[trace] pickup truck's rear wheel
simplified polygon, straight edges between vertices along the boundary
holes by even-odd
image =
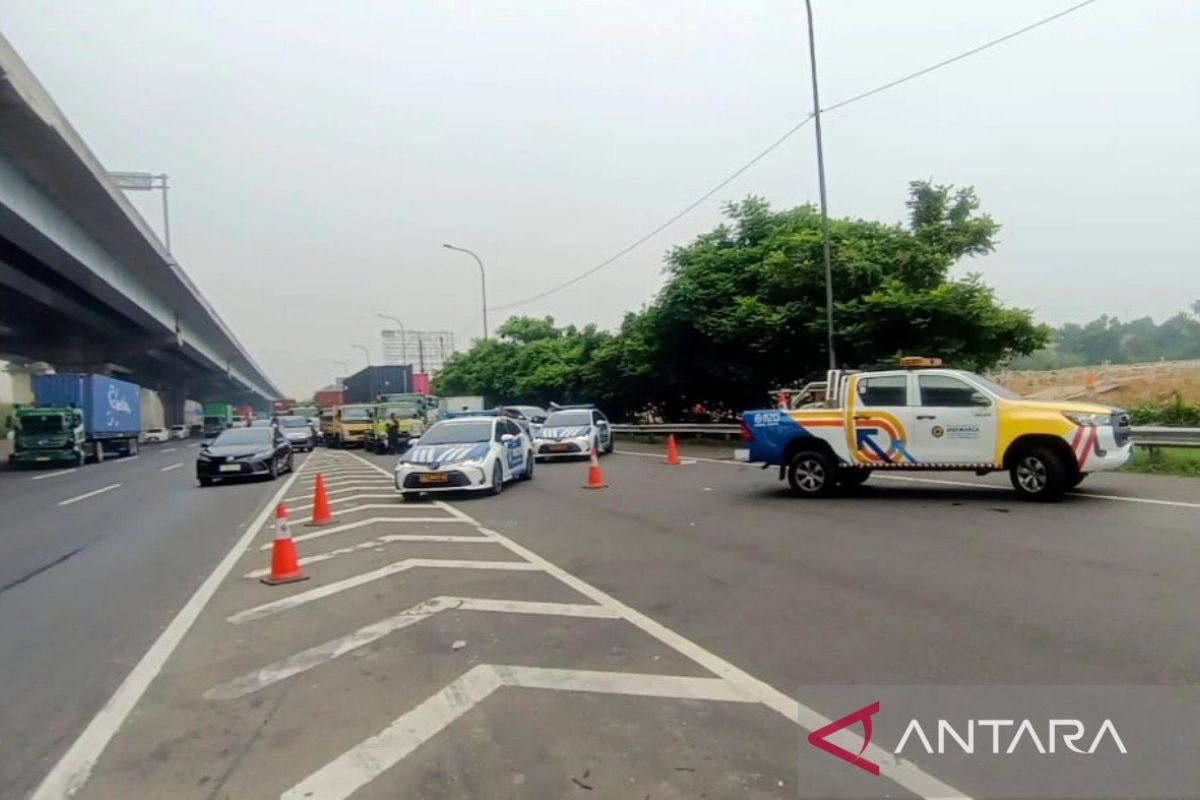
[[[860,486],[867,481],[872,471],[864,468],[844,467],[838,471],[838,483],[845,488],[852,488]]]
[[[1019,452],[1010,467],[1010,476],[1013,487],[1023,499],[1035,501],[1050,501],[1058,499],[1071,485],[1072,476],[1062,458],[1050,448],[1034,445]]]
[[[814,450],[803,450],[794,455],[788,465],[787,472],[788,482],[793,494],[800,497],[826,497],[832,494],[836,487],[837,469],[832,459],[824,453]]]

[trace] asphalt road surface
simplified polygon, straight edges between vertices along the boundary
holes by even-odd
[[[269,481],[199,489],[193,475],[197,440],[142,446],[139,457],[112,460],[76,469],[0,470],[0,710],[0,797],[26,797],[96,713],[225,553],[269,493]]]
[[[888,768],[876,779],[802,744],[803,725],[832,710],[811,707],[799,687],[856,684],[996,685],[1193,684],[1200,682],[1200,492],[1193,481],[1126,475],[1095,475],[1061,504],[1028,504],[1013,496],[1003,476],[879,475],[855,492],[823,501],[795,501],[771,472],[696,451],[684,467],[667,467],[656,450],[626,446],[602,461],[608,490],[584,491],[585,463],[538,464],[534,481],[513,483],[498,497],[447,497],[447,502],[400,504],[390,492],[389,458],[319,450],[295,479],[200,492],[187,474],[150,472],[150,455],[121,467],[147,484],[114,473],[77,488],[73,474],[36,482],[37,503],[20,495],[31,485],[27,473],[0,479],[7,517],[22,522],[2,540],[22,561],[5,569],[4,584],[35,573],[0,596],[5,661],[2,699],[20,710],[0,731],[20,751],[0,754],[3,796],[20,796],[50,770],[39,797],[75,797],[252,798],[794,798],[821,789],[866,797],[986,794],[977,775]],[[287,502],[308,580],[274,588],[257,581],[269,560],[271,494]],[[327,475],[336,524],[305,528],[316,470]],[[23,527],[58,511],[72,516],[41,524],[44,548]],[[56,503],[119,481],[123,486],[64,507]],[[118,683],[107,713],[90,717]],[[83,543],[85,549],[37,573]]]

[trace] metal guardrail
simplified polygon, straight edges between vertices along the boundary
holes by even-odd
[[[1134,426],[1131,430],[1132,438],[1135,444],[1145,447],[1173,447],[1200,448],[1200,428],[1167,427],[1163,426]],[[612,429],[617,433],[676,434],[688,434],[718,436],[737,436],[740,432],[740,426],[736,424],[615,424]]]

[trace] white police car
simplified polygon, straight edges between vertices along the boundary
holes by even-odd
[[[612,453],[614,446],[614,438],[612,428],[604,414],[591,405],[554,407],[533,439],[535,458],[572,457],[587,456],[593,448],[602,453]]]
[[[395,469],[395,485],[403,500],[410,499],[423,492],[466,490],[500,494],[504,482],[517,478],[524,480],[532,479],[534,470],[533,444],[525,430],[515,421],[504,417],[479,415],[458,417],[436,422],[400,456]]]

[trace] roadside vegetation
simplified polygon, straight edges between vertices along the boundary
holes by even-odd
[[[722,418],[741,409],[765,404],[769,390],[823,377],[828,361],[825,327],[825,291],[820,214],[812,205],[775,211],[762,199],[752,197],[725,206],[727,222],[666,254],[666,283],[649,305],[628,314],[617,332],[557,325],[552,318],[512,317],[497,330],[497,336],[449,359],[434,385],[439,395],[476,394],[511,402],[596,402],[617,420],[643,415],[666,420]],[[983,370],[1045,346],[1051,329],[1033,322],[1031,311],[1005,307],[976,275],[953,279],[949,270],[962,259],[992,252],[1000,225],[981,211],[974,190],[914,181],[909,187],[907,225],[855,219],[831,219],[836,351],[840,363],[863,368],[891,364],[899,354],[937,354],[950,366]]]
[[[1163,360],[1170,361],[1200,359],[1200,299],[1192,303],[1189,311],[1182,311],[1158,324],[1148,316],[1124,322],[1115,317],[1103,315],[1085,324],[1068,323],[1052,330],[1048,345],[1026,356],[1014,359],[1008,366],[1014,370],[1042,370],[1106,364],[1128,364]]]
[[[1200,449],[1161,447],[1151,448],[1135,448],[1133,459],[1121,469],[1121,471],[1148,474],[1182,476],[1200,478]]]

